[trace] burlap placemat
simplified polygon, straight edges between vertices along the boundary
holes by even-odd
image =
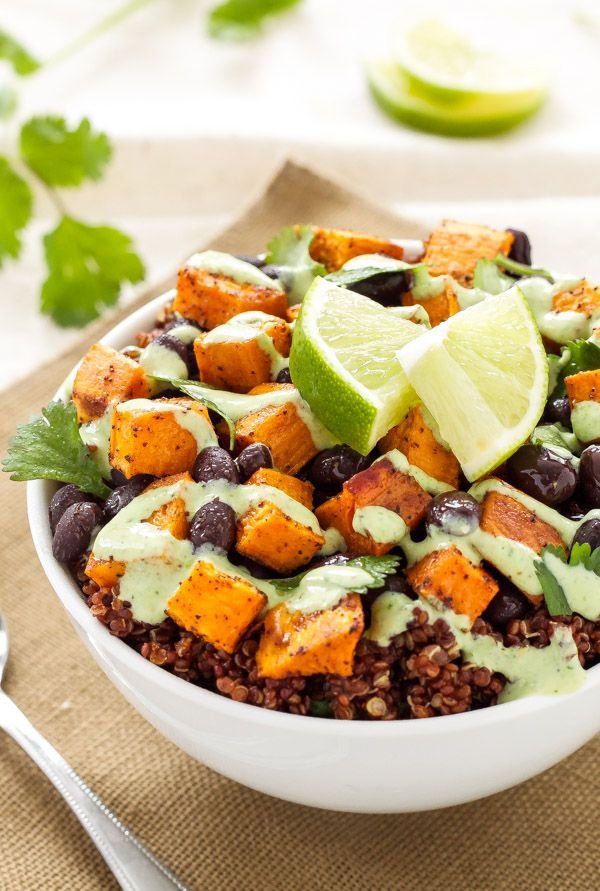
[[[565,889],[581,891],[597,889],[600,842],[598,739],[555,768],[526,784],[490,799],[443,811],[411,815],[365,816],[325,812],[289,804],[255,793],[215,774],[168,743],[123,700],[84,650],[44,577],[29,539],[23,488],[0,473],[0,531],[2,544],[1,605],[7,616],[13,642],[7,689],[24,711],[100,795],[193,889],[272,891],[396,889],[400,891],[499,891]],[[86,891],[116,888],[99,855],[63,801],[27,757],[7,738],[0,735],[0,888],[9,891]],[[384,234],[415,235],[416,227],[295,165],[287,165],[258,202],[214,242],[222,248],[242,253],[258,249],[279,226],[296,220],[361,227]],[[87,344],[97,338],[101,325],[68,354],[22,382],[4,396],[0,420],[1,452],[15,425],[43,405]]]

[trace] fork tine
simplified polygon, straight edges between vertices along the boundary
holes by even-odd
[[[8,631],[6,621],[1,610],[0,611],[0,685],[1,683],[5,667],[8,660],[9,642]]]

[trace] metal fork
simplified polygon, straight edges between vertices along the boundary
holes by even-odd
[[[9,643],[6,623],[0,611],[0,726],[22,747],[49,779],[67,802],[94,843],[118,882],[124,891],[187,891],[186,886],[144,846],[142,842],[134,835],[85,783],[54,748],[33,726],[24,714],[1,688],[2,679],[8,659]]]

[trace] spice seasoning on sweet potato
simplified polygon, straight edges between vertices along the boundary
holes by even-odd
[[[407,576],[415,592],[424,597],[434,597],[441,601],[451,605],[456,612],[470,617],[473,621],[482,614],[500,588],[490,574],[480,567],[470,562],[455,545],[430,553],[406,572]]]
[[[600,369],[594,370],[582,371],[565,378],[565,384],[571,407],[580,402],[589,401],[600,402]]]
[[[87,560],[84,570],[86,575],[102,588],[111,588],[118,584],[119,580],[125,573],[126,567],[125,562],[114,560],[110,560],[96,559],[92,552]]]
[[[167,604],[167,614],[183,628],[200,636],[220,650],[230,653],[234,651],[240,639],[257,618],[266,603],[266,596],[247,580],[222,572],[208,560],[199,560],[190,574]]]
[[[349,260],[360,255],[377,253],[401,260],[404,255],[403,247],[390,240],[342,229],[330,229],[314,227],[314,236],[310,246],[310,254],[313,259],[323,264],[329,272],[336,271]]]
[[[335,607],[314,613],[290,612],[284,603],[267,612],[256,657],[259,676],[277,679],[297,675],[330,674],[346,677],[352,674],[355,650],[362,633],[364,625],[363,610],[359,594],[350,594]]]
[[[258,504],[242,517],[238,523],[236,547],[239,553],[256,561],[280,573],[292,573],[310,562],[324,544],[324,537],[286,514],[278,506],[266,501]]]
[[[177,292],[173,305],[173,310],[186,318],[192,319],[208,330],[226,322],[239,313],[254,310],[262,311],[282,318],[286,317],[288,302],[285,292],[278,290],[246,283],[239,283],[224,275],[211,273],[195,267],[184,266],[178,271]]]
[[[432,477],[446,483],[457,489],[460,477],[460,465],[454,454],[437,440],[424,418],[422,406],[418,405],[412,408],[405,419],[389,431],[377,445],[382,453],[397,449],[407,457],[410,464],[421,469]]]
[[[452,287],[449,283],[438,295],[428,297],[422,300],[419,300],[413,296],[412,292],[408,291],[402,295],[402,304],[405,306],[411,306],[419,303],[424,307],[428,314],[429,320],[432,327],[436,326],[458,312],[460,308],[458,300]]]
[[[289,474],[283,473],[273,468],[260,468],[247,480],[247,484],[256,485],[268,485],[281,490],[295,500],[299,502],[312,511],[314,488],[311,483],[299,479]]]
[[[92,346],[85,355],[74,378],[72,397],[77,409],[78,423],[85,423],[102,416],[111,404],[135,398],[144,398],[150,396],[150,387],[142,367],[133,360],[112,348],[99,343]]]
[[[426,244],[426,250],[422,261],[430,266],[429,270],[432,275],[450,274],[461,284],[467,286],[471,284],[476,263],[480,259],[492,259],[499,253],[508,255],[514,239],[512,232],[497,230],[483,225],[463,223],[446,219],[432,233]]]
[[[560,292],[554,295],[552,308],[554,312],[574,311],[583,314],[587,317],[590,318],[600,310],[600,287],[592,285],[585,280],[573,288],[569,289]]]
[[[146,521],[158,527],[167,531],[174,537],[181,540],[185,539],[188,534],[188,520],[185,502],[182,498],[176,497],[155,510]]]
[[[482,515],[480,527],[483,531],[493,535],[498,535],[519,542],[539,554],[546,545],[553,545],[564,549],[564,543],[558,532],[551,526],[538,517],[516,499],[499,492],[491,491],[486,494],[482,504]]]

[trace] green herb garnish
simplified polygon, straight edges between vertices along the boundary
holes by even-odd
[[[213,411],[221,417],[226,422],[229,432],[229,448],[232,449],[235,443],[235,423],[223,409],[206,395],[206,391],[210,392],[212,388],[205,384],[201,384],[182,379],[174,379],[157,375],[150,375],[156,380],[164,383],[168,383],[172,388],[177,389],[190,397],[204,404],[208,409]]]
[[[561,586],[548,566],[544,561],[545,554],[550,554],[566,565],[574,567],[579,565],[600,578],[600,548],[592,549],[589,543],[581,543],[575,542],[572,547],[568,559],[563,549],[552,545],[546,545],[541,554],[542,559],[536,562],[535,567],[542,589],[548,610],[551,615],[572,615],[572,610]]]
[[[360,569],[366,572],[371,576],[371,580],[360,587],[355,587],[351,590],[355,593],[363,593],[372,588],[378,588],[385,584],[386,577],[396,571],[400,561],[399,557],[391,555],[383,556],[364,556],[353,558],[339,564],[329,564],[333,566],[337,565],[350,568]],[[290,593],[296,589],[304,577],[313,570],[309,569],[293,577],[281,579],[271,579],[270,582],[281,594]]]
[[[518,277],[539,277],[544,278],[551,283],[554,283],[554,278],[550,272],[543,268],[536,268],[513,260],[501,253],[498,253],[493,261],[496,265],[508,272]]]
[[[0,157],[0,269],[5,259],[18,257],[22,246],[21,239],[21,232],[28,223],[31,217],[33,200],[32,192],[28,184],[11,166],[6,158]]]
[[[501,272],[495,260],[485,259],[479,259],[476,264],[472,283],[474,287],[493,295],[502,293],[514,285],[515,279]]]
[[[422,266],[424,264],[410,264],[400,260],[396,260],[383,267],[367,266],[360,268],[341,269],[326,275],[326,279],[338,285],[345,287],[361,282],[378,275],[387,274],[392,274],[400,272],[409,271]]]
[[[104,481],[97,465],[80,437],[74,403],[52,402],[42,410],[41,416],[36,416],[28,422],[17,427],[17,431],[10,441],[7,456],[2,462],[4,471],[11,473],[11,479],[19,481],[46,479],[75,484],[84,491],[105,499],[111,491]]]
[[[265,22],[268,18],[282,13],[298,5],[302,0],[225,0],[210,11],[208,15],[208,32],[210,36],[221,40],[242,41],[256,37],[261,33]]]
[[[33,57],[23,45],[4,30],[0,30],[0,59],[9,62],[16,74],[23,77],[32,74],[40,67],[40,63]]]
[[[110,143],[106,134],[92,131],[90,121],[84,117],[76,127],[69,127],[64,118],[56,116],[38,116],[30,119],[22,126],[20,134],[20,149],[22,159],[35,174],[47,185],[58,187],[71,187],[78,186],[86,179],[95,181],[100,178],[111,156],[112,151]]]
[[[325,275],[326,270],[323,265],[313,260],[309,251],[314,235],[314,229],[308,225],[302,225],[297,227],[285,227],[267,244],[267,251],[266,262],[280,267],[280,273],[279,277],[292,300],[297,302],[301,301],[312,282],[317,276]]]
[[[579,454],[582,448],[580,443],[575,434],[559,423],[541,425],[535,428],[531,436],[531,442],[535,445],[541,445],[551,450],[562,452],[566,451],[570,453],[574,456]]]
[[[549,568],[543,561],[539,560],[535,564],[536,573],[541,586],[547,608],[550,615],[555,616],[571,615],[572,611],[563,590],[561,586]]]

